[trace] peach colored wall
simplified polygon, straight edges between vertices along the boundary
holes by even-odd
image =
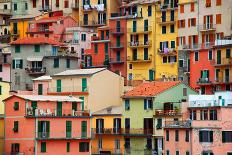
[[[38,84],[43,84],[43,95],[46,95],[48,91],[49,85],[48,81],[34,81],[33,84],[33,93],[34,95],[38,95]]]
[[[19,143],[20,145],[20,152],[23,152],[24,154],[25,155],[34,155],[34,140],[5,140],[5,151],[6,153],[10,153],[11,151],[11,144],[14,143]]]

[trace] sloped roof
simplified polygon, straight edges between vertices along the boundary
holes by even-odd
[[[65,44],[62,43],[46,37],[24,37],[26,38],[22,38],[17,40],[10,43],[12,45],[18,45],[16,44],[24,45],[28,45],[43,44],[47,44],[61,46]]]
[[[35,21],[35,23],[49,23],[56,22],[60,20],[62,20],[70,16],[64,17],[66,16],[55,16],[53,17],[45,17]]]
[[[41,76],[37,78],[33,79],[33,81],[43,81],[52,80],[52,77],[48,75],[43,75],[45,76]]]
[[[52,75],[55,76],[75,76],[73,75],[78,76],[78,75],[81,76],[85,76],[92,75],[96,73],[100,72],[107,69],[105,68],[92,68],[90,69],[84,69],[68,70],[64,71],[57,74]]]
[[[122,107],[123,106],[109,106],[109,107],[102,109],[93,113],[93,115],[102,115],[100,116],[105,115],[121,115],[123,110]]]
[[[150,97],[155,96],[175,86],[181,83],[180,81],[172,81],[166,82],[156,81],[154,82],[145,82],[141,84],[133,89],[129,91],[124,95],[121,97],[125,98],[129,98],[146,97]]]

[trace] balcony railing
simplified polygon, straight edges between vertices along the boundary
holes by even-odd
[[[232,57],[228,58],[223,58],[218,61],[214,60],[216,59],[212,60],[212,64],[215,66],[223,66],[232,65]]]
[[[11,9],[0,9],[0,14],[11,14]]]
[[[155,111],[154,115],[159,116],[172,116],[181,115],[182,114],[180,109],[176,109],[178,110],[155,110]]]
[[[39,11],[46,11],[44,12],[52,11],[51,7],[52,8],[50,5],[46,5],[48,6],[39,6]]]
[[[143,57],[145,56],[140,55],[142,56],[132,57],[128,56],[127,59],[127,61],[132,62],[136,62],[134,63],[139,62],[151,62],[152,60],[152,55],[151,55],[146,58]]]
[[[165,48],[163,49],[158,49],[158,54],[163,55],[177,55],[177,52],[175,48]]]
[[[96,11],[100,12],[105,11],[106,11],[107,5],[105,4],[99,4],[95,5],[87,4],[82,6],[83,10],[83,12]]]
[[[134,41],[128,42],[128,47],[133,48],[143,47],[147,47],[151,46],[152,42],[153,41],[149,40],[145,42],[144,41],[142,42],[138,41]]]
[[[118,58],[110,58],[110,59],[109,63],[114,64],[119,64],[124,63],[125,59],[122,57]]]
[[[119,134],[123,134],[123,132],[124,130],[120,128],[92,128],[92,132],[95,134],[113,134],[111,135]]]
[[[124,48],[124,42],[118,42],[120,43],[116,42],[115,43],[111,43],[110,46],[111,49],[119,49]]]
[[[26,116],[29,117],[86,117],[90,116],[90,111],[88,110],[82,110],[84,111],[78,110],[78,111],[67,109],[58,110],[56,109],[34,109],[34,111],[32,107],[28,107],[26,111]]]
[[[192,108],[197,107],[195,108],[202,107],[213,107],[217,106],[215,107],[220,106],[230,106],[231,108],[232,104],[232,99],[222,99],[214,100],[209,98],[209,100],[199,100],[189,101],[189,108]]]
[[[173,16],[166,16],[166,18],[162,17],[157,17],[156,19],[157,23],[162,24],[164,24],[173,23],[177,21],[178,17],[176,14],[175,16],[171,17]]]
[[[163,127],[168,128],[190,128],[191,126],[191,121],[165,121],[165,126]]]
[[[99,21],[95,20],[90,20],[92,21],[88,20],[90,21],[80,21],[80,25],[86,27],[102,26],[106,25],[106,20]]]
[[[154,133],[154,129],[148,129],[139,128],[135,129],[124,129],[123,133],[126,135],[152,135]]]
[[[215,82],[215,84],[220,83],[218,84],[223,83],[232,83],[232,79],[231,81],[229,76],[225,76],[223,77],[216,77],[214,84]]]
[[[210,23],[206,23],[208,24],[198,25],[200,31],[215,31],[216,29],[216,24]]]
[[[90,139],[91,137],[87,132],[79,131],[75,133],[73,132],[68,132],[62,131],[64,132],[54,131],[46,132],[48,131],[43,131],[41,132],[37,132],[36,137],[37,140],[61,140],[66,139],[64,140],[75,139]]]
[[[204,42],[206,43],[197,44],[193,44],[189,47],[193,50],[204,49],[208,49],[212,47],[214,47],[212,46],[216,43],[214,42]]]
[[[196,83],[201,84],[211,84],[213,82],[208,79],[210,78],[199,78],[198,82]]]
[[[120,149],[124,146],[121,146],[121,148],[115,148],[108,146],[105,145],[101,148],[96,147],[96,146],[91,148],[92,155],[109,155],[107,154],[114,155],[123,155],[124,153],[123,149]]]
[[[9,21],[5,20],[0,20],[0,24],[1,26],[6,25],[8,26],[10,24]]]
[[[33,76],[33,75],[37,76],[38,75],[45,75],[46,73],[46,67],[42,67],[44,68],[25,68],[25,69],[29,75]]]
[[[152,27],[150,26],[146,26],[148,27],[142,27],[128,28],[127,32],[128,30],[128,33],[136,34],[143,33],[150,33],[152,31]]]
[[[126,29],[119,27],[115,27],[117,28],[112,28],[110,32],[111,32],[112,35],[120,35],[124,34],[125,30]]]
[[[156,11],[164,11],[168,9],[178,9],[178,4],[176,3],[171,3],[169,4],[161,4],[156,6]]]

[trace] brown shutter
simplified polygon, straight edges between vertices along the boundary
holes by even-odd
[[[216,24],[221,24],[221,14],[216,14]]]
[[[196,18],[194,18],[194,26],[196,26]]]
[[[180,20],[178,20],[177,27],[180,28]]]
[[[176,37],[176,43],[178,47],[179,45],[179,37]]]
[[[222,31],[220,34],[221,39],[222,38],[224,37],[224,33]]]
[[[183,20],[183,28],[185,28],[185,20]]]
[[[213,15],[210,15],[210,24],[213,24]]]
[[[204,26],[206,23],[206,16],[204,16]]]
[[[198,44],[198,35],[195,35],[195,43]]]
[[[188,36],[188,40],[190,46],[191,44],[191,36]]]
[[[189,11],[194,12],[194,3],[191,3],[191,10]]]
[[[191,19],[189,17],[188,22],[188,27],[190,27],[190,25]]]
[[[205,34],[202,34],[202,43],[205,43]]]
[[[221,4],[221,0],[216,0],[216,6],[220,6]]]

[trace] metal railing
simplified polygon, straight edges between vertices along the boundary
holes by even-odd
[[[110,58],[109,64],[110,63],[124,63],[125,59],[122,57],[118,58],[116,57],[114,58]]]
[[[203,43],[195,44],[190,45],[190,47],[192,50],[205,49],[212,48],[210,47],[214,46],[215,42],[207,42]]]
[[[191,121],[165,121],[165,126],[163,127],[168,128],[190,128],[191,126]]]
[[[77,110],[77,111],[69,109],[64,109],[60,110],[54,109],[33,109],[32,107],[28,107],[26,110],[26,116],[31,117],[77,117],[86,116],[90,116],[90,111],[88,110]]]
[[[90,20],[86,21],[80,21],[80,25],[83,26],[101,26],[106,25],[106,20],[100,20],[102,21],[94,20]]]
[[[110,45],[110,48],[118,49],[119,48],[124,48],[124,42],[121,42],[117,43],[119,42],[114,42],[113,44],[113,41]]]
[[[41,68],[43,67],[39,68],[25,68],[25,70],[26,70],[28,74],[32,75],[35,74],[39,74],[43,75],[46,74],[46,67]]]
[[[218,62],[216,58],[216,60],[214,59],[211,61],[213,65],[218,66],[228,65],[232,65],[232,57],[228,58],[221,58]]]
[[[232,81],[229,76],[225,76],[223,77],[216,77],[215,82],[218,83],[232,83]]]
[[[89,133],[84,131],[79,130],[74,133],[74,131],[69,132],[63,131],[59,132],[61,131],[54,131],[46,132],[48,131],[37,132],[36,137],[36,139],[42,140],[55,139],[87,139],[91,138],[90,134],[87,134]]]
[[[189,107],[208,107],[223,106],[232,106],[232,99],[222,99],[214,100],[211,99],[207,100],[201,100],[189,101]]]
[[[181,109],[173,110],[164,110],[159,109],[155,110],[155,111],[154,115],[159,116],[165,116],[163,115],[170,116],[181,115],[182,113],[181,114]]]
[[[115,148],[108,146],[103,146],[102,148],[94,147],[91,148],[91,150],[92,154],[103,155],[111,154],[112,155],[120,155],[124,154],[122,147],[120,148]]]
[[[37,7],[39,8],[39,11],[51,11],[52,9],[50,8],[53,8],[49,5],[45,5],[47,6],[41,6]]]
[[[123,34],[125,31],[125,29],[120,27],[118,27],[110,29],[111,34]]]
[[[208,24],[198,25],[199,30],[202,31],[215,30],[216,30],[216,24],[210,23],[206,23]]]
[[[196,83],[201,84],[208,84],[213,83],[208,79],[210,78],[199,78],[198,82]]]
[[[140,56],[134,57],[128,56],[127,59],[127,61],[134,62],[151,62],[152,60],[152,56],[151,55],[146,58],[145,59],[143,55],[138,55]]]
[[[174,48],[166,48],[162,49],[158,49],[158,54],[163,55],[176,55],[177,53],[176,49]]]
[[[92,132],[95,134],[123,134],[123,132],[124,130],[120,128],[92,128]]]
[[[143,47],[147,47],[151,46],[152,42],[152,40],[149,40],[145,42],[143,41],[134,41],[128,42],[128,46],[132,48]]]
[[[149,26],[145,27],[141,27],[129,28],[128,27],[127,32],[132,33],[145,33],[153,31],[152,30],[152,26]]]

